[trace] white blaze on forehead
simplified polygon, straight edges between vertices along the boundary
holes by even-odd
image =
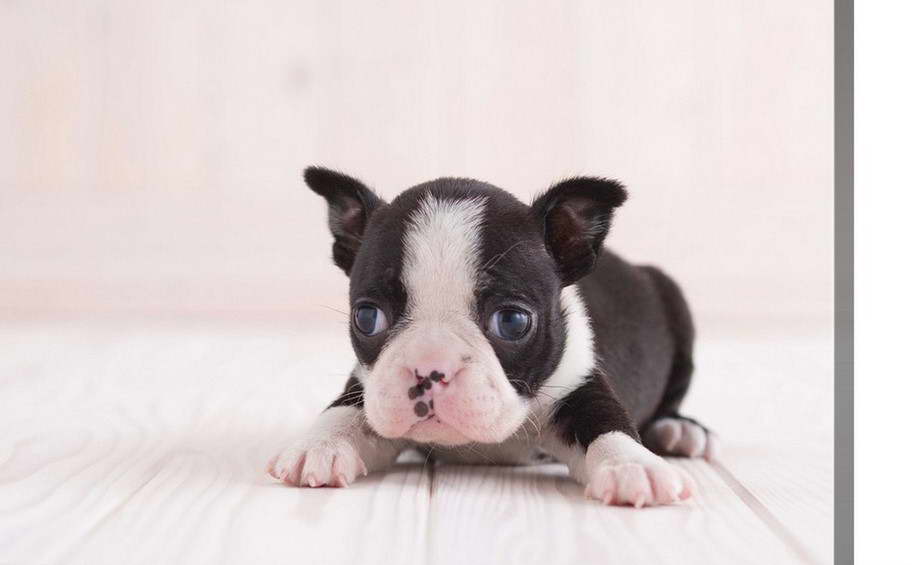
[[[422,201],[411,217],[404,240],[404,260],[402,279],[408,295],[408,314],[412,319],[439,318],[455,314],[467,315],[471,311],[480,263],[481,231],[484,215],[485,197],[457,200],[438,199],[429,193]]]

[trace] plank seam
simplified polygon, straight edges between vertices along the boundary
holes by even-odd
[[[433,509],[434,505],[435,484],[436,476],[436,463],[429,452],[424,466],[427,468],[428,480],[428,510],[425,533],[425,563],[431,563],[434,556],[434,550],[432,540],[436,539],[432,535],[432,530],[434,517],[434,513]]]
[[[790,531],[774,514],[768,507],[764,504],[720,461],[712,461],[710,466],[734,493],[769,530],[778,538],[801,560],[808,564],[820,565],[801,540]]]

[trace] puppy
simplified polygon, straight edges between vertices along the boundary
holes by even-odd
[[[670,504],[691,496],[692,479],[658,455],[711,457],[715,440],[702,425],[678,412],[691,380],[694,331],[689,310],[677,285],[657,268],[632,265],[602,247],[615,209],[626,200],[626,191],[617,181],[579,176],[555,184],[528,206],[496,186],[466,178],[442,178],[408,189],[388,204],[357,179],[324,168],[310,167],[303,174],[307,185],[328,202],[333,262],[350,277],[350,338],[358,361],[340,396],[321,414],[309,432],[270,461],[268,473],[291,486],[347,486],[360,475],[389,467],[403,450],[417,447],[441,459],[467,462],[530,463],[549,457],[565,463],[589,496],[608,504],[636,506]]]

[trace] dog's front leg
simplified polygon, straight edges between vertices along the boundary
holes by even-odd
[[[380,437],[368,428],[360,399],[360,383],[353,376],[342,395],[320,415],[304,437],[285,449],[270,461],[267,471],[274,478],[292,486],[318,487],[323,486],[347,486],[360,476],[390,466],[404,447],[404,442]]]
[[[581,386],[557,402],[545,437],[544,448],[559,460],[567,464],[572,476],[586,487],[586,495],[608,504],[641,506],[670,504],[690,497],[693,490],[693,481],[684,471],[651,452],[640,443],[636,429],[627,412],[610,389],[598,375],[593,375]]]

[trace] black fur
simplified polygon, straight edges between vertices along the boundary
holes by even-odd
[[[653,279],[666,308],[668,327],[675,340],[675,347],[668,381],[661,400],[653,419],[668,417],[680,417],[679,409],[690,384],[694,368],[692,354],[695,332],[693,321],[682,292],[675,282],[656,267],[647,266],[643,268]]]
[[[329,226],[335,240],[332,251],[334,262],[348,275],[360,246],[361,240],[370,217],[375,210],[384,204],[382,200],[361,182],[349,176],[321,167],[309,167],[304,172],[304,180],[310,188],[325,198],[329,206]]]
[[[584,449],[599,436],[609,432],[618,431],[626,433],[635,439],[639,440],[638,432],[627,411],[620,402],[603,375],[596,373],[589,376],[584,384],[560,400],[552,417],[561,438],[569,445],[578,444]]]
[[[671,279],[653,267],[631,265],[608,250],[603,250],[593,272],[579,281],[578,285],[589,312],[601,369],[597,377],[605,386],[601,388],[589,382],[563,401],[553,421],[561,428],[562,437],[570,443],[576,438],[584,448],[588,437],[591,441],[593,430],[622,431],[637,439],[636,429],[641,432],[658,417],[677,415],[678,408],[689,386],[693,368],[692,355],[694,332],[689,310],[680,291]],[[606,406],[605,394],[611,394],[617,401],[615,412],[607,410],[579,410],[578,406],[596,402]]]

